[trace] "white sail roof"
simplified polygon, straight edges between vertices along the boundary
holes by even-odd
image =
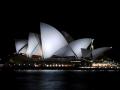
[[[25,53],[29,56],[27,57],[30,57],[35,54],[37,53],[37,56],[39,54],[41,57],[41,49],[40,42],[38,34],[33,33],[29,33],[28,44],[27,52]],[[39,52],[40,53],[38,53],[38,52]]]
[[[92,43],[94,39],[88,38],[82,38],[84,39],[79,39],[74,41],[69,44],[69,45],[79,59],[80,57],[81,59],[82,55],[81,48],[86,49],[87,49],[88,46]],[[72,54],[70,49],[64,54],[67,56],[73,56],[73,52]]]
[[[100,47],[102,48],[98,48],[92,51],[92,55],[93,59],[95,59],[104,54],[104,52],[105,52],[111,49],[113,47]]]
[[[68,42],[72,42],[73,40],[72,36],[66,32],[64,31],[61,32],[67,41]]]
[[[89,50],[81,48],[82,56],[83,58],[90,57],[92,58],[92,53],[91,55],[92,51],[93,50]]]
[[[56,51],[65,46],[68,44],[67,42],[61,33],[55,28],[49,25],[44,23],[40,23],[41,36],[41,40],[42,46],[43,56],[44,58],[48,58],[52,56]]]
[[[19,53],[26,54],[27,49],[27,45],[25,45],[19,52]]]
[[[67,45],[67,46],[64,47],[59,49],[58,51],[53,54],[57,56],[62,56],[60,57],[64,56],[62,57],[67,56],[65,55],[68,50],[69,50],[70,54],[71,52],[70,56],[75,56],[75,55],[71,48]],[[69,56],[69,55],[68,54],[68,56]]]
[[[27,45],[27,41],[25,40],[19,40],[15,42],[16,50],[17,53],[21,53],[19,52],[25,47],[23,46]]]
[[[59,56],[64,56],[65,51],[67,50],[67,46],[63,46],[65,47],[61,48],[54,53],[54,55]]]
[[[39,43],[35,48],[32,53],[32,55],[42,56],[42,54],[41,45]]]
[[[105,52],[111,49],[111,47],[104,47],[93,50],[94,49],[93,46],[89,48],[92,50],[88,50],[88,47],[93,43],[94,39],[88,38],[79,39],[74,41],[72,41],[69,45],[68,43],[64,37],[65,36],[66,37],[69,39],[70,38],[68,34],[64,32],[63,31],[64,35],[64,36],[60,33],[57,29],[49,25],[44,23],[40,23],[40,38],[38,34],[32,33],[29,34],[28,41],[24,40],[19,40],[15,42],[16,50],[17,53],[20,54],[18,53],[23,53],[29,56],[30,58],[33,54],[34,55],[42,56],[44,59],[52,57],[54,55],[66,57],[67,56],[74,56],[78,58],[85,57],[91,57],[91,55],[93,59],[95,59],[104,54],[104,52]]]

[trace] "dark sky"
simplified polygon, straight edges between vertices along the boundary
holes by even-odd
[[[1,41],[0,46],[0,56],[2,57],[7,55],[15,51],[14,44],[14,39],[19,38],[27,38],[28,33],[31,32],[39,32],[39,23],[42,22],[47,23],[55,27],[59,30],[61,31],[63,30],[67,32],[75,39],[90,37],[95,39],[94,44],[97,49],[97,47],[108,46],[112,46],[113,48],[112,53],[113,51],[114,57],[120,57],[119,54],[120,47],[119,46],[119,21],[119,11],[117,11],[117,8],[109,7],[98,6],[94,7],[78,7],[68,6],[70,7],[65,6],[64,7],[60,7],[58,8],[54,7],[49,9],[49,7],[44,9],[42,8],[38,9],[26,8],[23,9],[19,8],[15,9],[15,7],[11,8],[7,8],[7,10],[2,10],[2,16],[0,17],[1,21],[0,38]]]

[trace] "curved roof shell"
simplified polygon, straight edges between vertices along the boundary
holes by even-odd
[[[81,58],[82,57],[82,53],[81,49],[84,48],[82,49],[87,49],[89,45],[93,42],[93,39],[89,38],[82,38],[84,39],[79,39],[74,41],[69,44],[69,46],[78,58]],[[70,49],[67,50],[69,51],[66,51],[65,55],[68,56],[73,56],[73,52],[72,54]]]
[[[113,48],[111,47],[100,47],[102,48],[98,48],[92,51],[92,55],[93,59],[96,59],[101,56],[107,51]]]
[[[16,52],[19,53],[23,53],[25,51],[26,47],[25,47],[27,44],[27,40],[19,40],[15,41]],[[21,50],[22,50],[22,51],[21,52]]]
[[[55,28],[49,25],[44,23],[40,23],[40,27],[41,41],[42,46],[43,56],[45,58],[50,58],[56,51],[65,46],[68,45],[67,41],[66,40],[62,34]]]
[[[29,38],[28,38],[28,48],[27,48],[27,52],[26,52],[27,56],[31,57],[33,55],[37,53],[41,56],[42,52],[41,52],[40,40],[39,40],[39,35],[34,33],[29,33]],[[39,53],[38,52],[39,52]]]

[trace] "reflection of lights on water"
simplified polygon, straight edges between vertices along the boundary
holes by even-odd
[[[25,70],[16,70],[14,71],[21,72],[29,72],[27,73],[36,72],[40,72],[49,73],[60,72],[64,73],[65,72],[70,72],[68,71],[72,72],[70,71],[75,72],[96,72],[99,70],[93,70],[95,69],[91,70],[48,70],[50,69],[42,70],[29,70],[23,69]],[[111,72],[118,71],[120,70],[111,70],[113,69],[109,70],[104,70],[100,69],[99,71],[102,72],[106,71]]]

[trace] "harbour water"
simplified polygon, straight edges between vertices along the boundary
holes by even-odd
[[[6,72],[0,71],[0,90],[106,90],[110,89],[115,90],[119,90],[120,88],[119,84],[120,80],[120,73],[118,72],[88,72],[76,70],[46,70],[34,71],[28,70],[30,71],[18,72]]]

